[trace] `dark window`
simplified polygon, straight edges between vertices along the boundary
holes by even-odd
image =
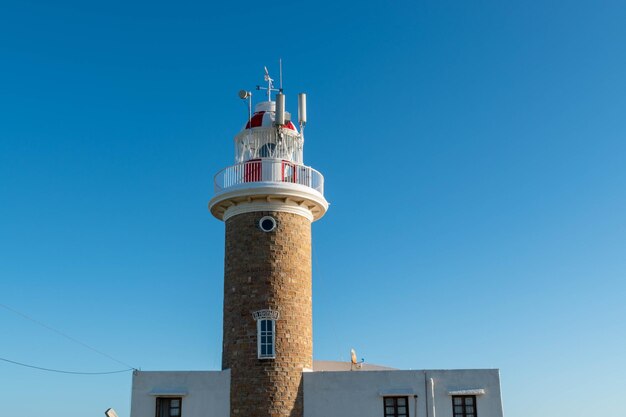
[[[265,232],[269,232],[273,231],[276,227],[277,226],[276,221],[273,217],[269,216],[263,216],[259,221],[259,226],[261,230]]]
[[[181,417],[181,413],[182,397],[156,397],[156,417]]]
[[[271,359],[275,358],[275,342],[275,321],[268,319],[261,319],[257,321],[258,339],[258,359]]]
[[[409,417],[408,404],[408,397],[384,397],[384,417]]]
[[[272,143],[266,143],[260,148],[259,153],[259,157],[264,158],[273,157],[276,146],[276,144]]]
[[[476,400],[476,396],[452,396],[453,413],[453,417],[477,417]]]
[[[265,230],[270,230],[272,229],[274,224],[271,219],[264,219],[262,223],[262,228]]]

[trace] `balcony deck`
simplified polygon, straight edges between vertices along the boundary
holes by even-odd
[[[214,192],[218,194],[232,188],[238,188],[245,186],[261,185],[256,183],[265,183],[262,185],[280,184],[295,184],[311,188],[320,193],[323,197],[324,187],[324,178],[322,174],[313,168],[284,160],[276,159],[259,159],[248,161],[227,167],[216,174],[214,178]]]
[[[324,197],[324,178],[321,173],[310,167],[302,165],[286,160],[269,158],[251,160],[228,167],[217,173],[214,178],[214,188],[215,194],[209,203],[209,209],[214,216],[221,220],[225,220],[236,214],[254,211],[278,211],[289,212],[302,215],[314,221],[322,217],[328,209],[328,203]]]

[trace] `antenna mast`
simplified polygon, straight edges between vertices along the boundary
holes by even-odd
[[[282,93],[283,91],[283,86],[282,67],[282,58],[279,58],[279,92]]]

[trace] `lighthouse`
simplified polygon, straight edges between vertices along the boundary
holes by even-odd
[[[239,93],[240,98],[247,101],[249,112],[241,130],[234,138],[234,163],[218,172],[214,178],[214,195],[209,204],[210,213],[225,224],[224,301],[222,370],[230,370],[230,417],[303,417],[303,372],[312,369],[312,297],[311,224],[325,215],[329,205],[324,196],[324,178],[322,174],[304,163],[303,152],[306,121],[306,94],[298,94],[298,118],[294,120],[286,108],[286,98],[281,85],[277,89],[266,68],[264,86],[256,89],[265,97],[253,106],[252,93],[244,90]]]
[[[248,112],[240,130],[234,137],[234,162],[217,173],[214,178],[214,194],[209,203],[210,214],[225,223],[225,246],[222,369],[199,371],[133,371],[131,417],[318,417],[337,416],[360,417],[503,417],[499,369],[403,370],[359,361],[353,349],[351,362],[312,360],[312,299],[311,224],[325,215],[329,205],[324,196],[324,178],[320,172],[305,164],[303,154],[306,122],[306,94],[297,94],[297,118],[286,110],[286,99],[281,82],[277,89],[266,68],[265,75],[266,86],[256,86],[262,98],[253,103],[251,91],[241,90],[238,96],[247,103]],[[431,335],[416,324],[397,328],[403,332],[422,332],[426,341]],[[408,354],[421,355],[417,350]]]

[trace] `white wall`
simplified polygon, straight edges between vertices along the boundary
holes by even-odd
[[[477,417],[503,417],[498,370],[486,370],[376,371],[304,372],[304,417],[384,417],[383,395],[399,394],[409,397],[409,417],[433,417],[429,378],[434,380],[435,407],[436,417],[452,417],[452,402],[448,392],[473,389],[484,389],[485,394],[477,396]],[[135,371],[133,378],[131,417],[154,417],[157,394],[184,393],[182,407],[182,417],[229,417],[230,370],[224,371],[152,372]],[[414,396],[417,395],[417,408]]]
[[[181,412],[182,417],[229,417],[230,370],[224,371],[166,371],[152,372],[134,371],[133,378],[131,408],[131,417],[155,417],[156,398],[159,393],[184,393]]]
[[[409,412],[411,417],[433,417],[429,379],[433,377],[435,398],[434,404],[437,417],[452,417],[452,402],[448,392],[469,389],[485,389],[485,394],[477,396],[477,409],[479,417],[503,417],[500,391],[499,374],[498,370],[438,370],[429,371],[312,372],[304,374],[304,417],[354,416],[363,417],[380,417],[384,416],[382,395],[389,395],[400,392],[409,397]],[[417,408],[414,396],[417,395]]]
[[[426,371],[428,378],[433,378],[435,385],[435,401],[437,417],[453,417],[453,412],[451,398],[447,392],[466,389],[476,389],[481,388],[485,389],[485,395],[477,395],[476,399],[477,403],[477,413],[478,417],[502,417],[503,413],[500,386],[499,372],[496,368],[495,370],[458,370],[436,371]]]

